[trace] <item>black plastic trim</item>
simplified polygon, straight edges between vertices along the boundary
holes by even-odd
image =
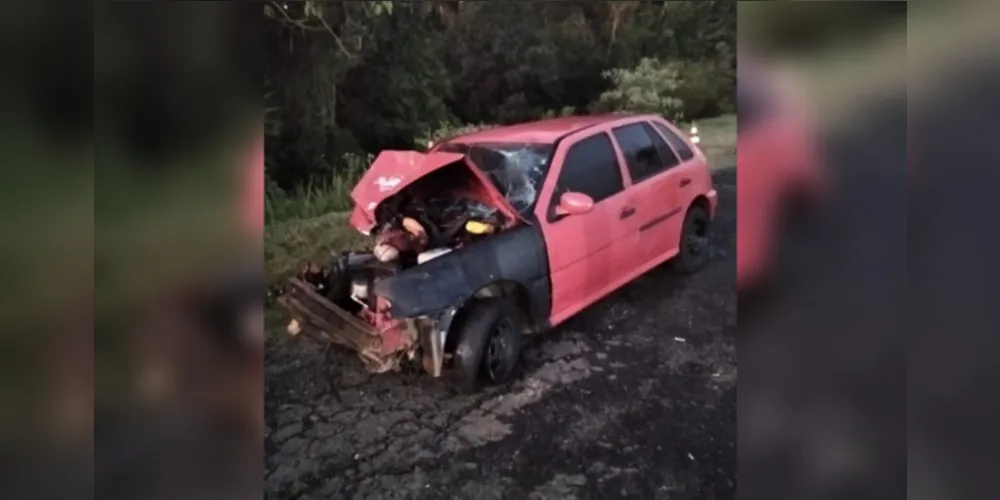
[[[374,293],[386,298],[391,303],[391,315],[401,318],[436,314],[448,308],[459,306],[469,301],[478,290],[497,282],[515,282],[529,295],[531,320],[540,325],[546,324],[551,310],[551,285],[548,262],[543,234],[537,224],[530,225],[524,224],[408,269],[395,276],[381,280],[374,288]]]
[[[641,232],[650,229],[676,215],[681,212],[681,208],[679,207],[667,212],[648,221],[640,226],[639,231]]]

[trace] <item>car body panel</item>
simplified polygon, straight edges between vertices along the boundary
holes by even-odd
[[[603,114],[595,115],[560,117],[531,122],[486,129],[473,132],[441,141],[438,143],[450,142],[454,143],[501,142],[554,143],[567,136],[585,128],[617,121],[621,119],[622,115]]]
[[[620,213],[635,203],[626,183],[622,191],[595,204],[592,210],[585,214],[564,217],[557,220],[552,218],[552,211],[558,202],[557,185],[567,153],[573,145],[598,134],[608,134],[608,125],[591,126],[565,136],[558,144],[545,182],[540,192],[535,214],[547,243],[546,247],[552,286],[552,301],[550,323],[555,326],[608,293],[621,275],[622,265],[630,262],[631,246],[638,242],[636,226],[620,223]],[[624,185],[628,178],[619,160],[619,169]]]
[[[548,176],[541,190],[535,214],[546,240],[552,288],[552,309],[550,323],[556,325],[677,254],[683,215],[697,195],[705,196],[709,203],[711,217],[717,200],[704,155],[692,144],[688,143],[696,157],[633,185],[621,148],[611,132],[613,128],[644,121],[655,120],[670,125],[657,116],[640,115],[636,116],[620,116],[613,120],[605,120],[563,137],[557,146]],[[597,203],[589,213],[550,220],[551,209],[557,202],[557,184],[567,152],[574,144],[600,133],[608,134],[614,148],[624,187],[622,191]],[[634,216],[622,217],[624,211],[634,211]],[[686,177],[691,181],[680,187],[680,181]]]
[[[531,302],[531,320],[544,323],[550,311],[550,282],[545,240],[536,226],[524,224],[405,270],[395,276],[384,279],[375,285],[375,294],[388,299],[393,316],[404,317],[431,315],[466,302],[479,290],[494,283],[509,282],[518,284]]]
[[[695,155],[689,159],[682,159],[659,130],[653,127],[653,132],[666,142],[668,147],[678,158],[680,163],[648,178],[634,184],[633,191],[635,191],[638,202],[640,246],[641,252],[636,258],[643,264],[655,265],[678,254],[684,216],[687,209],[699,195],[706,196],[713,190],[707,160],[701,151],[695,145],[687,143]],[[663,119],[651,118],[644,121],[659,123],[667,127],[683,140],[685,134]],[[713,200],[709,199],[710,213],[714,204]]]
[[[483,172],[462,154],[436,151],[428,153],[413,151],[396,151],[388,150],[380,153],[351,192],[351,198],[356,204],[349,221],[354,228],[367,234],[375,224],[375,210],[381,202],[405,189],[416,181],[442,168],[461,162],[468,168],[486,195],[490,204],[499,209],[511,220],[522,220]]]

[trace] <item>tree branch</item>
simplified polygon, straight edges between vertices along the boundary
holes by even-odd
[[[269,3],[273,9],[280,12],[285,21],[295,27],[308,31],[326,31],[332,36],[341,52],[347,57],[353,59],[355,56],[348,51],[343,43],[325,20],[320,16],[315,16],[324,26],[311,26],[307,24],[305,19],[301,20],[295,20],[290,17],[283,7],[273,0],[270,0]]]

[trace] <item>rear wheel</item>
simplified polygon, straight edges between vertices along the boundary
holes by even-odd
[[[707,264],[710,250],[710,244],[709,239],[711,222],[707,212],[699,206],[693,206],[688,211],[683,223],[678,255],[674,260],[674,266],[677,271],[686,274],[698,271]]]
[[[501,298],[479,299],[470,305],[463,318],[452,334],[457,335],[450,374],[457,388],[465,392],[473,392],[485,385],[506,383],[512,377],[516,370],[519,359],[521,347],[522,324],[519,312],[509,300]]]

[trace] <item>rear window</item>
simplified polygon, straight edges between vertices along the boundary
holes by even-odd
[[[688,161],[694,157],[694,153],[688,143],[667,126],[661,123],[653,121],[653,124],[656,128],[664,137],[677,154],[682,161]]]
[[[664,169],[665,165],[651,137],[643,127],[642,122],[618,127],[613,129],[613,134],[621,149],[632,178],[633,182],[638,182],[654,175]]]

